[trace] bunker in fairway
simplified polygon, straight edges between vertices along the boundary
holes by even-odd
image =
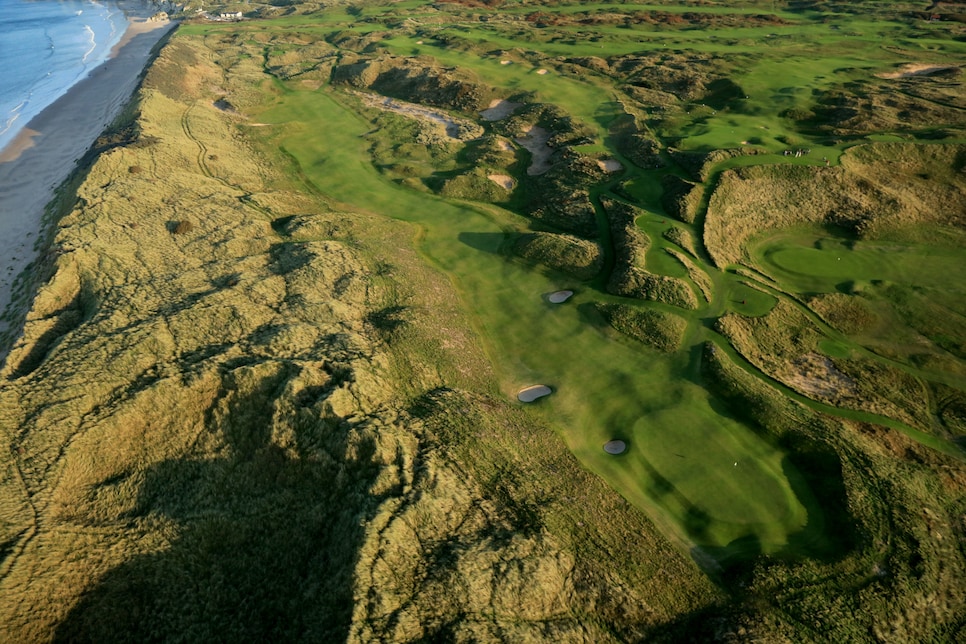
[[[522,402],[528,403],[549,395],[552,393],[551,388],[545,385],[533,385],[521,389],[518,393],[518,399]]]
[[[604,451],[611,455],[615,455],[622,454],[626,449],[626,444],[624,441],[615,439],[607,442],[603,447]]]
[[[574,295],[573,291],[567,290],[562,290],[551,293],[547,296],[547,300],[552,303],[557,304],[562,303],[566,301]]]

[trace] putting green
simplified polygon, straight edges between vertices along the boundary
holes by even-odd
[[[961,249],[927,245],[864,241],[852,242],[813,233],[782,233],[751,244],[748,251],[757,264],[774,278],[797,292],[832,292],[844,283],[857,280],[890,282],[918,288],[938,289],[950,292],[963,292],[966,275],[966,251]]]

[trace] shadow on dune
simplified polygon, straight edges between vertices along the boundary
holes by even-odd
[[[272,443],[274,404],[287,377],[280,378],[265,379],[245,396],[224,398],[207,412],[205,441],[215,445],[204,457],[164,461],[146,470],[136,506],[125,529],[143,532],[155,540],[160,533],[170,542],[157,552],[134,557],[106,574],[82,598],[56,630],[56,642],[229,641],[345,641],[351,621],[353,602],[353,577],[366,519],[382,499],[367,492],[380,470],[371,460],[376,447],[370,439],[350,440],[346,423],[303,406],[313,402],[296,397],[289,427],[295,432],[295,448],[284,449]]]

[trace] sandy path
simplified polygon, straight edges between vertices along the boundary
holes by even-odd
[[[23,131],[0,155],[0,257],[0,312],[5,312],[10,305],[14,280],[38,256],[34,246],[41,235],[44,211],[56,188],[70,175],[78,161],[119,113],[138,85],[140,76],[155,45],[175,24],[167,22],[152,22],[132,17],[128,29],[109,59],[29,122]],[[10,321],[0,319],[0,339],[9,329]],[[6,356],[6,347],[0,343],[0,362]],[[14,322],[20,324],[19,315],[13,315]]]

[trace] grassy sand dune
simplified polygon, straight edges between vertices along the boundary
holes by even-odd
[[[411,1],[320,10],[311,3],[264,9],[278,19],[185,25],[152,67],[130,128],[91,167],[55,239],[55,261],[0,379],[0,430],[12,448],[4,462],[0,631],[4,639],[220,639],[559,641],[954,641],[962,634],[966,565],[961,546],[966,415],[960,276],[962,246],[961,107],[945,74],[881,80],[872,72],[941,55],[959,60],[966,52],[949,30],[912,16],[901,25],[871,2],[859,12],[773,3],[738,9],[667,4],[540,7],[540,12]],[[366,106],[350,89],[371,91],[476,123],[483,137],[460,142],[432,123]],[[512,141],[532,125],[543,129],[553,150],[546,174],[527,174],[535,155]],[[493,122],[479,112],[501,99],[520,105]],[[530,405],[516,397],[536,382],[553,392]],[[936,102],[902,128],[899,113]],[[512,192],[493,184],[488,173],[512,178]],[[604,172],[603,158],[622,164],[620,172]]]
[[[292,193],[290,180],[234,134],[239,122],[211,105],[205,89],[212,83],[231,90],[233,79],[205,60],[204,47],[180,39],[168,47],[149,76],[139,102],[141,144],[102,153],[78,192],[78,206],[62,220],[56,242],[61,253],[4,372],[0,412],[13,452],[4,486],[3,636],[12,640],[112,638],[169,638],[192,631],[202,637],[354,639],[411,639],[430,636],[542,639],[590,635],[597,641],[630,638],[718,596],[712,586],[637,513],[598,480],[587,476],[549,427],[502,402],[442,388],[485,383],[487,368],[444,279],[423,265],[411,245],[412,228],[357,212],[339,212],[315,197]],[[662,556],[662,566],[629,565],[642,541]],[[259,610],[240,615],[235,609],[242,597]],[[514,472],[529,471],[542,485],[524,484]],[[411,363],[412,347],[437,358]],[[609,524],[632,530],[633,545]],[[460,468],[472,452],[475,468]],[[567,501],[580,493],[580,508]]]

